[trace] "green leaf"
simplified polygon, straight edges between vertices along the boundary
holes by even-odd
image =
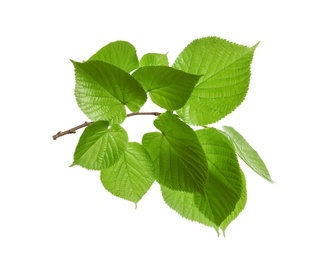
[[[204,188],[207,176],[207,162],[202,148],[194,131],[187,125],[168,111],[159,116],[154,122],[155,127],[161,131],[161,133],[156,132],[144,134],[142,143],[149,153],[153,161],[156,168],[155,175],[156,180],[161,184],[171,189],[190,192],[196,192],[204,194]]]
[[[126,132],[120,125],[116,124],[109,128],[109,123],[106,121],[97,121],[88,126],[84,131],[81,136],[77,145],[74,155],[74,161],[72,165],[79,165],[85,168],[92,170],[99,170],[107,168],[114,164],[122,155],[126,149],[128,141],[128,137]]]
[[[139,63],[140,68],[141,67],[146,66],[169,66],[169,64],[168,59],[166,54],[150,53],[146,53],[141,59]]]
[[[208,180],[206,186],[206,197],[200,195],[178,191],[174,191],[162,186],[162,195],[166,204],[185,218],[212,227],[218,232],[219,225],[224,233],[229,224],[238,216],[245,206],[246,202],[246,184],[245,177],[238,164],[235,152],[229,140],[223,136],[221,132],[212,128],[197,131],[197,136],[201,142],[207,158],[209,171]]]
[[[200,77],[200,76],[191,74],[165,66],[147,66],[140,68],[133,73],[133,77],[140,83],[146,92],[149,92],[152,101],[159,106],[168,110],[173,110],[181,108],[187,101],[193,89]]]
[[[168,206],[179,214],[183,217],[189,220],[197,222],[213,228],[219,233],[219,227],[206,217],[204,213],[199,210],[195,203],[194,195],[195,194],[181,191],[175,191],[166,187],[161,184],[161,189],[163,198],[165,202]]]
[[[149,189],[154,181],[153,175],[154,173],[154,166],[150,157],[150,156],[143,146],[137,143],[131,142],[122,156],[114,165],[101,171],[101,179],[102,183],[107,190],[114,195],[133,202],[136,204],[144,195]]]
[[[247,196],[246,181],[245,176],[241,170],[242,181],[242,185],[243,189],[242,188],[241,196],[235,207],[235,208],[230,215],[228,215],[226,219],[221,223],[220,227],[222,230],[225,237],[225,233],[226,229],[231,222],[236,218],[237,218],[240,213],[241,213],[245,206],[247,201]]]
[[[173,65],[174,68],[193,74],[202,75],[185,106],[176,112],[186,122],[195,125],[205,125],[213,123],[221,119],[230,113],[242,103],[247,93],[250,79],[250,67],[255,49],[258,44],[250,48],[242,45],[239,45],[217,37],[208,37],[195,40],[186,47],[180,54]]]
[[[135,69],[138,68],[139,64],[138,58],[136,52],[136,50],[134,46],[128,42],[124,41],[115,41],[117,42],[112,42],[102,48],[88,60],[97,60],[106,62],[111,64],[127,72],[130,72]]]
[[[258,174],[262,177],[271,182],[274,183],[274,181],[272,180],[270,175],[265,164],[258,154],[250,145],[244,138],[241,134],[240,134],[233,128],[228,126],[224,126],[223,128],[225,132],[230,139],[233,143],[236,149],[236,151],[240,158],[251,168]]]
[[[93,60],[82,63],[72,61],[75,68],[76,81],[75,94],[77,102],[82,111],[93,121],[105,120],[115,123],[120,123],[126,118],[125,105],[133,112],[138,112],[147,99],[146,94],[141,86],[131,75],[111,64],[100,61]]]
[[[232,144],[220,131],[214,128],[208,128],[196,131],[197,136],[202,146],[206,156],[208,164],[208,180],[205,187],[206,196],[195,195],[195,201],[198,208],[218,226],[234,211],[237,204],[241,197],[243,189],[243,180],[240,167],[238,163],[236,154]],[[212,216],[207,212],[207,208],[211,208]]]

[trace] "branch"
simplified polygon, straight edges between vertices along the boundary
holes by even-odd
[[[138,115],[151,115],[158,116],[162,113],[158,112],[137,112],[135,113],[131,113],[127,114],[127,117]]]
[[[75,134],[76,132],[76,130],[83,128],[91,124],[93,122],[86,122],[82,124],[68,130],[63,132],[61,131],[60,130],[57,134],[53,135],[53,139],[55,140],[60,137],[68,134]]]
[[[86,127],[94,122],[85,122],[82,124],[65,131],[64,132],[60,131],[56,134],[52,136],[53,138],[53,140],[55,140],[60,137],[69,134],[75,134],[76,132],[76,130]],[[138,112],[136,113],[131,113],[127,114],[127,117],[138,115],[151,115],[158,116],[162,113],[158,112]]]

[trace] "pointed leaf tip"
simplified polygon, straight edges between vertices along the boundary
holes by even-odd
[[[173,190],[161,185],[162,195],[166,204],[182,216],[190,220],[196,221],[207,226],[212,227],[220,236],[219,227],[224,232],[229,223],[236,218],[243,208],[245,204],[246,198],[245,179],[239,167],[234,149],[230,141],[219,131],[215,129],[205,129],[196,131],[199,140],[206,155],[208,166],[208,173],[209,173],[205,187],[205,194],[192,193]]]
[[[214,128],[208,128],[196,131],[199,140],[207,157],[209,174],[205,188],[206,194],[206,198],[195,196],[196,204],[200,210],[206,214],[217,226],[220,226],[236,208],[236,206],[241,197],[242,192],[244,188],[243,185],[244,185],[240,167],[233,147],[230,141],[218,130]]]
[[[135,69],[138,68],[139,64],[138,58],[137,56],[135,47],[130,43],[126,41],[116,41],[110,43],[103,47],[96,53],[92,56],[91,56],[89,60],[97,60],[109,63],[129,73],[130,72]]]
[[[129,142],[126,150],[120,159],[110,167],[101,171],[101,181],[103,185],[108,191],[114,195],[132,202],[135,204],[135,209],[137,208],[137,204],[149,189],[154,181],[154,166],[149,154],[141,144],[133,142]]]
[[[222,231],[225,238],[226,236],[226,230],[230,223],[238,217],[245,207],[247,200],[247,192],[245,175],[243,173],[241,169],[240,172],[242,179],[242,189],[241,193],[240,198],[236,204],[235,209],[229,214],[225,220],[221,223],[220,228]]]
[[[161,189],[163,198],[165,202],[168,206],[179,214],[183,217],[189,220],[194,221],[212,228],[219,234],[219,229],[217,225],[216,225],[207,217],[206,217],[205,213],[200,211],[196,205],[195,202],[193,193],[178,191],[173,190],[161,185]]]
[[[233,128],[229,126],[224,126],[223,128],[226,134],[233,143],[236,149],[236,151],[240,158],[253,170],[259,175],[265,179],[272,183],[274,183],[265,164],[259,155],[256,150],[254,150],[250,144],[244,139],[244,137]]]
[[[140,63],[140,67],[147,66],[169,66],[168,58],[167,57],[167,53],[165,54],[152,53],[148,53],[144,55],[143,56],[139,63]]]
[[[187,46],[179,55],[173,65],[174,68],[190,73],[203,75],[195,87],[186,105],[177,111],[178,115],[186,122],[195,125],[207,125],[218,121],[230,113],[240,105],[244,99],[248,90],[250,79],[250,67],[255,49],[246,46],[233,43],[217,37],[206,37],[194,41]]]

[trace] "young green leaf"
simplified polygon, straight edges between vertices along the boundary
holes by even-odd
[[[168,111],[159,116],[154,122],[155,127],[161,131],[161,133],[148,133],[144,135],[142,143],[149,153],[156,167],[155,176],[156,180],[161,184],[171,189],[190,192],[204,194],[204,188],[207,176],[207,164],[205,155],[194,131],[187,125]]]
[[[190,73],[199,75],[203,75],[193,91],[186,105],[176,112],[186,122],[195,125],[205,125],[213,123],[221,119],[230,113],[241,104],[245,97],[248,89],[250,77],[250,66],[257,44],[251,48],[233,43],[217,37],[208,37],[195,40],[186,47],[180,54],[173,65],[174,68]]]
[[[93,60],[82,63],[73,62],[75,69],[76,81],[75,94],[77,102],[82,111],[93,121],[106,120],[115,123],[122,123],[126,115],[124,104],[133,112],[138,112],[147,99],[146,94],[140,84],[129,74],[115,66],[102,61]]]
[[[213,228],[219,233],[219,227],[208,218],[205,214],[212,214],[211,212],[207,213],[208,212],[201,212],[196,205],[194,198],[195,194],[181,191],[177,191],[173,190],[161,185],[161,189],[163,198],[165,202],[168,206],[179,214],[183,217],[189,220],[197,222]]]
[[[150,157],[150,156],[143,146],[138,143],[130,142],[126,150],[119,160],[111,167],[101,171],[101,182],[108,191],[114,195],[127,200],[137,203],[149,189],[154,181],[153,174],[154,176],[154,166]]]
[[[208,180],[205,187],[206,195],[205,197],[199,195],[195,195],[195,201],[197,206],[203,213],[207,211],[207,207],[210,207],[213,217],[209,219],[219,227],[225,219],[234,211],[237,204],[241,197],[243,189],[243,180],[240,167],[238,163],[236,154],[232,144],[221,132],[214,128],[208,128],[196,131],[197,136],[202,146],[206,156],[208,164]],[[210,213],[205,216],[211,217]]]
[[[228,215],[226,219],[221,223],[220,227],[223,232],[223,233],[225,237],[225,233],[226,229],[231,222],[236,218],[237,218],[240,213],[241,213],[245,206],[247,201],[247,196],[246,181],[245,176],[241,170],[242,181],[242,185],[243,189],[242,188],[241,196],[235,207],[235,208],[230,215]]]
[[[144,54],[140,61],[139,64],[140,67],[147,66],[169,66],[169,64],[168,59],[166,54],[150,53]]]
[[[225,132],[230,139],[233,143],[236,149],[236,151],[240,158],[251,168],[258,174],[262,177],[271,182],[274,183],[269,173],[265,164],[258,154],[250,145],[244,138],[241,134],[240,134],[233,128],[228,126],[224,126],[223,128]]]
[[[130,72],[135,69],[138,68],[139,64],[138,58],[136,52],[136,50],[134,46],[128,42],[124,41],[115,41],[117,42],[112,42],[102,48],[88,60],[97,60],[106,62],[111,64],[129,73]]]
[[[202,144],[208,162],[209,174],[206,186],[206,197],[196,194],[174,191],[162,186],[162,193],[165,203],[185,218],[192,220],[213,228],[218,231],[219,226],[225,232],[227,227],[239,214],[244,208],[246,201],[246,185],[245,178],[238,164],[236,155],[231,143],[221,132],[212,128],[197,131],[197,135]]]
[[[152,101],[159,106],[168,110],[175,110],[180,108],[186,103],[200,76],[191,74],[165,66],[146,66],[138,69],[133,73],[133,77],[140,83],[146,92],[149,92]]]
[[[79,165],[87,169],[94,170],[99,170],[107,168],[113,165],[122,155],[126,149],[128,141],[128,137],[126,132],[120,125],[116,124],[109,128],[109,123],[106,121],[97,121],[88,126],[84,131],[81,136],[77,145],[74,155],[74,161],[72,165]]]

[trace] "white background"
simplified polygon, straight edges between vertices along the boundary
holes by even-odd
[[[332,220],[331,205],[332,194],[331,145],[331,96],[332,80],[331,27],[332,21],[330,1],[214,1],[210,0],[198,1],[42,1],[2,1],[0,5],[0,125],[0,259],[232,259],[332,259],[331,244]],[[69,167],[77,141],[82,131],[53,141],[51,135],[82,123],[87,119],[77,106],[74,96],[74,71],[69,59],[79,61],[86,60],[101,47],[112,41],[123,40],[131,42],[137,49],[139,57],[148,52],[168,53],[171,62],[194,39],[212,35],[250,46],[261,41],[253,59],[251,84],[246,100],[235,112],[219,122],[216,126],[231,125],[244,135],[265,161],[276,184],[270,184],[244,166],[248,187],[248,202],[244,211],[228,228],[225,238],[217,235],[214,230],[182,218],[163,203],[157,184],[153,186],[135,209],[134,204],[112,196],[101,185],[98,172],[90,172],[78,167]],[[144,131],[153,131],[153,117],[133,117],[126,120],[126,126],[132,141],[139,141]]]

